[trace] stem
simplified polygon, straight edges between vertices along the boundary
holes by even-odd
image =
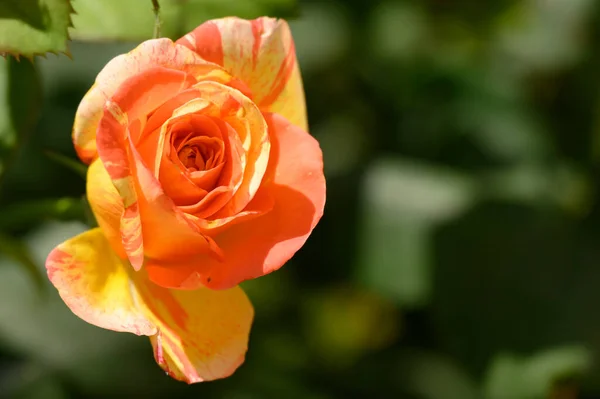
[[[155,39],[160,37],[160,30],[161,22],[159,13],[160,11],[160,6],[158,2],[158,0],[152,0],[153,10],[155,17],[155,21],[153,38],[155,38]]]

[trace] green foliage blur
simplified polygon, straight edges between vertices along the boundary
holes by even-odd
[[[257,310],[246,363],[229,379],[190,386],[169,379],[155,363],[148,339],[103,330],[82,322],[68,310],[43,273],[44,258],[55,245],[86,229],[85,184],[69,137],[77,105],[107,61],[152,35],[154,17],[149,0],[142,11],[119,15],[119,6],[132,8],[138,1],[93,0],[106,8],[94,11],[89,0],[73,0],[72,38],[108,40],[69,43],[69,55],[0,60],[0,398],[51,399],[101,397],[267,399],[393,398],[422,399],[600,399],[600,3],[589,0],[298,0],[164,0],[163,34],[175,36],[208,18],[237,14],[250,19],[264,14],[289,18],[304,79],[311,133],[321,142],[328,188],[325,216],[303,249],[281,271],[243,284]],[[0,0],[0,36],[6,35],[1,24],[16,0]],[[39,4],[61,3],[67,0],[40,0]],[[32,15],[44,22],[55,17]],[[175,11],[182,3],[191,8]]]

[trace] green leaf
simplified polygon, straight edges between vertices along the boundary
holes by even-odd
[[[41,96],[41,88],[37,73],[32,63],[26,60],[18,61],[11,57],[0,59],[0,178],[14,158],[17,149],[25,140],[37,120]]]
[[[41,292],[45,287],[44,283],[45,278],[39,270],[31,256],[27,247],[20,241],[0,231],[0,253],[9,258],[10,258],[23,267],[30,275],[35,284]]]
[[[72,9],[69,0],[3,0],[0,4],[0,53],[6,53],[18,56],[22,55],[29,58],[49,52],[57,53],[62,52],[68,55],[68,47],[67,42],[69,38],[68,29],[71,24],[70,16]]]

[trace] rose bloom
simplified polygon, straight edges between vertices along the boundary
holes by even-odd
[[[88,165],[87,196],[99,226],[64,242],[50,252],[46,264],[48,275],[69,308],[83,320],[103,328],[150,336],[156,361],[173,377],[190,383],[228,377],[244,360],[254,310],[238,283],[278,270],[305,242],[322,215],[325,199],[322,153],[317,142],[307,132],[304,94],[290,29],[285,21],[267,18],[248,21],[232,17],[208,21],[174,43],[168,39],[147,40],[130,52],[110,60],[78,107],[73,130],[73,141],[79,157]]]

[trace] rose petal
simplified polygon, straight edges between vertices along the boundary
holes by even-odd
[[[171,125],[192,114],[200,114],[213,118],[214,122],[223,126],[227,126],[227,134],[223,134],[228,158],[216,186],[221,186],[202,197],[202,192],[192,187],[184,202],[194,197],[202,198],[195,204],[181,204],[181,209],[202,218],[222,218],[240,212],[254,196],[265,172],[270,148],[267,127],[261,112],[251,100],[238,90],[216,82],[202,81],[192,88],[197,91],[195,98],[190,89],[182,92],[159,108],[149,119],[138,145],[141,154],[163,154],[169,142],[166,137]],[[167,191],[173,195],[172,179],[177,170],[166,170],[158,165],[163,163],[164,157],[159,157],[154,167],[150,166],[151,170],[160,170],[165,176],[160,175],[159,180],[170,186]],[[170,118],[162,125],[159,136],[154,130],[158,120],[170,114]],[[182,105],[182,100],[190,100]],[[188,191],[182,187],[179,191]]]
[[[134,121],[141,118],[145,124],[147,116],[172,97],[178,93],[187,89],[198,82],[193,76],[180,71],[159,67],[152,67],[124,81],[118,89],[110,99],[113,102],[119,106],[122,112],[126,113],[130,124]],[[137,142],[138,137],[141,132],[140,130],[137,135],[132,135],[132,139]]]
[[[130,146],[133,161],[132,165],[135,172],[135,185],[138,198],[140,219],[146,257],[152,259],[163,259],[174,260],[183,259],[200,254],[205,254],[219,259],[221,255],[220,250],[211,238],[205,235],[173,202],[164,192],[160,184],[144,164],[136,150]]]
[[[203,198],[195,204],[180,206],[180,209],[189,214],[199,218],[206,218],[211,217],[225,206],[232,198],[243,182],[245,167],[247,163],[247,158],[240,138],[236,131],[228,124],[222,121],[215,119],[215,123],[224,131],[225,157],[226,159],[216,184],[217,187],[211,191]]]
[[[165,194],[160,184],[144,163],[127,134],[127,120],[117,104],[108,101],[105,114],[100,123],[98,133],[98,148],[100,159],[124,203],[124,211],[121,218],[120,231],[124,249],[134,269],[139,270],[147,257],[158,259],[180,259],[201,253],[219,257],[221,252],[211,239],[203,234],[173,203]]]
[[[225,256],[221,262],[205,257],[172,265],[168,270],[153,264],[148,265],[149,277],[158,284],[169,287],[191,289],[203,285],[215,289],[223,289],[232,287],[245,280],[258,277],[280,268],[305,242],[322,215],[325,202],[325,181],[323,173],[322,153],[316,140],[307,133],[277,114],[265,114],[271,135],[272,144],[269,167],[257,196],[267,194],[271,195],[275,202],[272,210],[254,219],[230,226],[214,237]]]
[[[188,89],[176,94],[170,98],[150,115],[145,124],[143,133],[138,142],[135,143],[136,147],[140,148],[140,153],[143,154],[140,146],[147,146],[146,141],[156,141],[156,142],[153,146],[149,146],[148,154],[153,158],[156,153],[157,140],[155,131],[160,130],[164,123],[172,117],[175,110],[195,99],[198,98],[198,93],[197,89]],[[199,107],[198,110],[202,109],[204,107]]]
[[[164,185],[165,191],[177,201],[183,211],[194,214],[199,217],[207,217],[213,214],[223,207],[232,197],[234,193],[242,183],[243,174],[246,163],[246,155],[238,133],[229,125],[221,120],[221,111],[217,104],[211,103],[198,88],[183,91],[157,109],[148,120],[136,148],[151,171]],[[188,123],[195,125],[195,117],[208,118],[216,125],[216,130],[206,132],[211,134],[219,132],[219,137],[223,139],[227,160],[224,165],[216,185],[220,186],[207,193],[193,182],[193,176],[188,177],[173,165],[168,156],[168,152],[170,144],[169,134],[172,125],[180,123]],[[194,198],[199,202],[189,205],[181,205],[186,202]],[[186,198],[179,197],[180,193],[185,193]],[[218,84],[212,83],[221,87],[227,87]],[[195,128],[202,128],[201,124]],[[165,120],[161,126],[158,124]]]
[[[249,332],[253,317],[253,307],[241,288],[237,287],[224,291],[216,291],[205,288],[193,291],[169,290],[155,286],[147,292],[151,299],[145,303],[157,305],[150,308],[154,317],[150,317],[158,327],[159,333],[151,338],[156,360],[172,377],[190,383],[212,380],[229,376],[243,363],[248,341]]]
[[[114,186],[109,176],[100,159],[96,159],[90,166],[87,173],[87,184],[86,191],[88,201],[98,224],[102,229],[114,252],[116,252],[120,258],[126,258],[127,256],[122,243],[120,228],[120,222],[124,209],[123,201],[117,190]]]
[[[163,38],[145,41],[129,53],[118,56],[109,61],[97,77],[95,83],[82,100],[77,110],[72,133],[75,148],[82,161],[88,164],[97,157],[96,140],[96,129],[103,113],[103,107],[107,99],[111,97],[125,80],[147,69],[158,66],[179,70],[183,69],[194,75],[194,68],[188,65],[208,65],[211,70],[215,69],[194,52]],[[198,66],[198,75],[206,74],[204,70],[200,71]]]
[[[112,251],[100,228],[96,228],[64,242],[52,251],[48,257],[46,265],[50,279],[69,308],[78,316],[89,323],[112,330],[130,332],[140,335],[150,335],[157,362],[173,377],[191,383],[227,377],[243,362],[253,315],[252,306],[239,286],[227,291],[215,291],[207,289],[179,292],[158,287],[146,279],[142,274],[133,272]]]
[[[189,172],[179,159],[176,149],[171,147],[172,136],[180,129],[184,132],[194,132],[190,134],[204,135],[219,141],[228,153],[229,151],[229,142],[223,143],[223,136],[227,137],[227,132],[222,133],[222,127],[211,118],[200,114],[191,114],[174,119],[185,122],[166,122],[174,125],[166,134],[171,136],[171,138],[166,138],[162,153],[163,157],[160,164],[159,180],[162,184],[165,192],[177,205],[189,205],[197,203],[206,196],[207,192],[214,188],[221,175],[223,164],[221,163],[216,167],[205,171]]]
[[[127,143],[128,139],[128,124],[127,115],[123,113],[117,104],[108,101],[105,107],[105,111],[98,127],[97,147],[99,156],[114,186],[122,199],[123,209],[119,226],[123,248],[133,268],[139,271],[144,261],[144,246],[141,228],[141,223],[138,205],[138,200],[131,166],[129,150]]]
[[[139,294],[132,283],[127,269],[115,253],[99,228],[95,228],[68,240],[56,247],[48,256],[46,266],[49,278],[58,290],[65,303],[75,314],[87,322],[110,330],[130,332],[140,335],[152,335],[157,333],[156,327],[137,305],[140,299]]]
[[[154,175],[158,178],[163,155],[170,145],[169,134],[171,126],[180,122],[185,123],[189,123],[190,115],[198,114],[202,114],[204,110],[215,106],[204,99],[200,98],[199,93],[196,89],[190,89],[177,94],[168,101],[158,108],[150,115],[138,140],[133,141],[134,145]]]
[[[245,164],[243,168],[243,179],[240,185],[235,187],[233,196],[226,205],[215,214],[214,219],[238,213],[247,205],[254,196],[260,185],[268,163],[270,148],[269,135],[264,118],[254,103],[239,91],[215,82],[204,81],[195,85],[202,97],[214,104],[219,114],[214,116],[219,118],[233,128],[237,133],[245,151]],[[207,217],[214,215],[203,215]]]
[[[130,139],[131,127],[135,126],[138,133],[141,129],[140,124],[129,124],[133,121],[137,122],[141,116],[145,121],[146,115],[165,102],[168,96],[184,90],[197,80],[185,73],[160,67],[150,67],[124,81],[111,98],[105,105],[103,116],[98,125],[96,143],[99,155],[114,185],[122,199],[124,209],[120,221],[120,227],[122,246],[135,270],[139,270],[144,262],[144,245],[138,200],[131,165],[131,157],[127,143]],[[114,238],[111,232],[108,238],[114,243]],[[142,51],[139,57],[145,56]]]
[[[206,269],[200,266],[207,260],[203,254],[198,256],[191,257],[184,262],[173,262],[149,260],[145,265],[145,269],[152,280],[165,287],[169,287],[185,289],[195,289],[204,285],[200,273],[206,273]],[[207,234],[213,236],[222,232],[238,224],[255,219],[272,210],[275,203],[273,198],[265,189],[258,192],[254,198],[245,210],[235,215],[229,217],[213,220],[209,220],[188,216],[199,228]]]
[[[252,92],[253,99],[263,112],[278,112],[292,123],[306,130],[307,126],[305,102],[302,81],[296,57],[294,44],[288,24],[284,20],[262,17],[251,21],[234,17],[230,17],[206,22],[176,42],[195,51],[206,60],[221,65],[234,76],[244,81]]]

